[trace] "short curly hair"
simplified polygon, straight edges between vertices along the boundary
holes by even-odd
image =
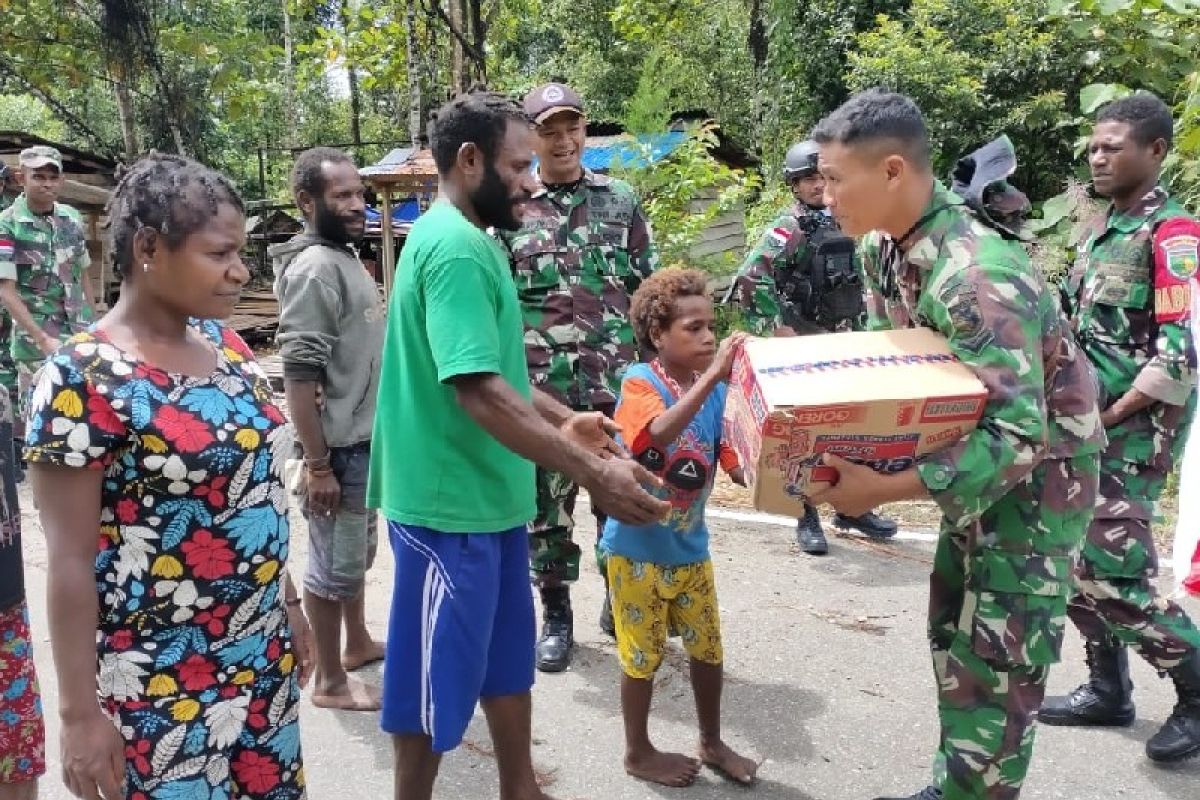
[[[1148,91],[1137,91],[1131,95],[1109,102],[1100,109],[1096,118],[1097,123],[1110,122],[1125,123],[1129,124],[1132,138],[1143,146],[1149,146],[1159,139],[1163,140],[1169,149],[1173,142],[1173,118],[1170,108],[1156,95]]]
[[[675,301],[682,297],[708,297],[707,275],[699,270],[670,267],[659,270],[643,281],[632,297],[630,317],[637,343],[644,351],[653,352],[655,348],[651,339],[652,332],[666,332],[676,315]]]

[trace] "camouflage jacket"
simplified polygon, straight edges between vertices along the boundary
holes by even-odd
[[[976,374],[988,390],[988,401],[978,428],[949,448],[922,458],[918,468],[922,480],[952,526],[962,528],[980,517],[1045,459],[1063,459],[1100,452],[1106,442],[1098,415],[1096,378],[1062,316],[1056,294],[1029,260],[1020,243],[1004,238],[973,215],[962,199],[937,182],[929,207],[907,240],[907,253],[879,233],[865,236],[860,253],[868,291],[869,328],[880,329],[926,326],[945,336],[953,353]]]
[[[758,336],[769,335],[778,328],[788,323],[784,321],[785,307],[790,299],[781,296],[782,272],[807,269],[811,254],[806,226],[837,227],[830,215],[797,202],[794,206],[783,211],[763,234],[754,248],[745,258],[736,275],[729,297],[741,311],[748,330]],[[793,326],[797,333],[827,332],[815,319],[805,319],[803,329]],[[845,330],[851,327],[848,322],[837,326],[834,330]]]
[[[65,204],[56,204],[51,215],[36,215],[28,207],[22,194],[11,206],[0,213],[0,279],[14,280],[23,301],[40,328],[51,336],[64,340],[87,327],[94,320],[94,312],[89,298],[85,297],[83,276],[90,263],[82,220],[77,211]],[[42,353],[32,338],[19,325],[14,325],[11,346],[12,357],[18,361],[42,361]]]
[[[1133,387],[1159,401],[1109,429],[1109,453],[1127,462],[1152,466],[1165,477],[1181,447],[1196,404],[1197,346],[1190,327],[1190,283],[1196,274],[1200,240],[1200,224],[1159,186],[1125,213],[1110,208],[1096,218],[1081,232],[1065,295],[1068,312],[1082,347],[1096,369],[1101,388],[1100,405],[1105,409]]]
[[[624,369],[638,358],[629,316],[631,294],[659,265],[648,220],[632,187],[623,181],[586,170],[581,181],[570,188],[552,189],[542,186],[527,205],[521,230],[499,234],[510,255],[525,322],[526,354],[531,383],[574,409],[615,404]]]

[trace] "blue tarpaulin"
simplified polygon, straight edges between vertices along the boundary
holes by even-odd
[[[635,142],[625,137],[605,146],[586,146],[582,159],[583,165],[590,170],[598,172],[606,172],[616,167],[631,168],[641,168],[658,161],[668,156],[684,143],[687,135],[686,131],[671,131],[664,133],[638,136]],[[647,146],[649,150],[649,161],[647,161]]]
[[[590,144],[586,145],[582,157],[582,163],[584,167],[595,172],[608,172],[615,167],[632,168],[641,168],[667,157],[682,145],[688,134],[684,131],[671,131],[664,133],[637,136],[635,140],[625,136],[615,137],[589,137]],[[649,161],[647,162],[647,148],[649,148]],[[536,157],[533,163],[536,167],[537,161]]]
[[[419,203],[416,197],[409,197],[394,206],[392,212],[392,224],[409,223],[414,222],[420,215]],[[368,206],[366,210],[366,217],[368,225],[380,226],[381,222],[381,213],[378,209]]]

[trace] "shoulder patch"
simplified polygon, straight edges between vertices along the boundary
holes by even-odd
[[[768,237],[774,245],[781,247],[786,246],[795,233],[787,227],[777,226],[771,229],[768,233]]]
[[[1153,245],[1155,305],[1155,319],[1161,323],[1176,322],[1187,318],[1190,314],[1191,296],[1196,278],[1200,259],[1200,222],[1186,217],[1177,217],[1160,224],[1155,231]]]
[[[11,261],[14,255],[15,247],[13,240],[6,238],[0,238],[0,261]]]
[[[957,344],[968,352],[977,353],[993,341],[993,333],[985,324],[976,289],[972,286],[961,286],[946,300],[946,311],[954,330],[952,338]]]

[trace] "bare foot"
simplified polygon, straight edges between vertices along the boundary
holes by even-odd
[[[730,781],[743,785],[750,785],[755,783],[758,763],[737,753],[721,740],[715,742],[701,745],[699,756],[704,765],[712,769]]]
[[[314,705],[321,708],[355,711],[378,711],[381,707],[381,692],[378,687],[372,686],[353,678],[347,678],[345,684],[339,687],[315,687],[311,699]]]
[[[343,653],[342,660],[343,668],[348,672],[352,672],[372,663],[383,660],[385,656],[385,644],[371,640],[366,648],[352,650],[348,649]]]
[[[664,753],[652,748],[645,753],[627,754],[625,758],[625,769],[630,776],[671,787],[681,787],[690,786],[698,777],[701,765],[698,760],[676,753]]]

